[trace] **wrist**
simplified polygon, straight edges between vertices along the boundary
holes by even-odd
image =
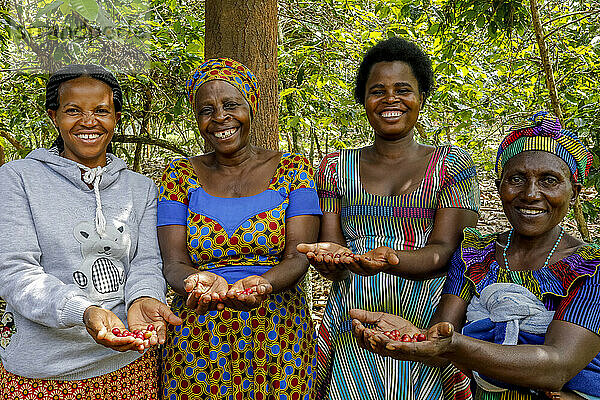
[[[89,319],[89,314],[95,310],[93,309],[101,309],[103,308],[97,305],[91,305],[86,308],[83,314],[83,322],[86,326]]]
[[[453,330],[453,333],[449,340],[448,344],[446,348],[442,353],[441,356],[445,357],[446,358],[451,358],[450,356],[457,353],[459,348],[462,337],[462,335]]]
[[[147,299],[151,299],[151,297],[147,296],[141,296],[132,301],[129,307],[130,308],[135,304],[139,302]]]

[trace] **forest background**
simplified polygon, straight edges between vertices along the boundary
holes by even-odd
[[[538,110],[554,110],[568,129],[575,130],[594,154],[594,165],[580,204],[570,216],[570,224],[585,240],[599,242],[600,180],[600,1],[573,0],[485,0],[303,0],[0,0],[0,164],[24,156],[33,148],[48,146],[57,135],[45,112],[45,88],[49,73],[68,63],[100,63],[115,72],[124,88],[124,114],[113,141],[116,154],[127,160],[131,168],[158,180],[164,163],[173,157],[198,154],[205,150],[185,94],[184,84],[191,70],[209,56],[232,54],[255,70],[263,87],[263,109],[254,125],[254,142],[282,150],[303,153],[316,165],[324,155],[335,149],[367,145],[373,137],[362,107],[354,102],[352,94],[355,72],[364,52],[377,41],[394,35],[416,41],[432,58],[437,85],[421,114],[417,128],[418,141],[429,144],[454,143],[468,150],[477,163],[483,192],[482,225],[502,224],[502,214],[493,192],[493,162],[498,144],[513,123]]]
[[[45,86],[50,72],[68,63],[99,63],[114,71],[123,87],[124,101],[123,116],[113,139],[115,153],[127,161],[131,168],[158,180],[165,162],[174,157],[198,154],[204,150],[183,86],[191,70],[203,60],[210,42],[219,47],[224,29],[241,33],[239,45],[251,56],[261,57],[265,43],[273,45],[274,66],[267,77],[261,62],[249,66],[263,77],[271,97],[266,112],[272,121],[270,128],[254,129],[255,141],[283,150],[304,153],[316,166],[324,155],[336,149],[369,144],[373,134],[361,106],[354,102],[352,93],[356,69],[365,50],[381,39],[397,35],[417,42],[432,58],[437,86],[422,110],[417,128],[417,140],[430,144],[453,143],[468,150],[477,164],[482,190],[481,225],[490,232],[506,224],[493,188],[493,167],[497,146],[512,124],[537,110],[553,110],[561,114],[563,125],[577,133],[594,154],[593,168],[579,208],[565,224],[589,241],[600,243],[598,222],[600,207],[600,112],[600,1],[570,0],[501,0],[184,0],[0,0],[0,164],[25,156],[32,149],[50,145],[57,135],[45,111]],[[249,38],[247,21],[238,20],[231,7],[253,12],[251,25],[272,27],[274,35]],[[316,299],[321,303],[326,296],[327,285],[317,285]],[[310,281],[319,280],[313,270]]]

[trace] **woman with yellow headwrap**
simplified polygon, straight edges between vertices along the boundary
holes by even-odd
[[[508,232],[483,235],[473,228],[465,228],[463,241],[452,257],[441,299],[429,329],[422,332],[404,319],[389,314],[352,310],[354,333],[361,346],[385,356],[431,364],[451,363],[465,371],[471,371],[477,386],[475,400],[538,400],[546,395],[552,398],[600,400],[600,246],[585,243],[565,232],[560,225],[580,191],[593,158],[574,132],[562,129],[558,118],[546,112],[539,112],[525,123],[518,126],[503,140],[498,151],[496,166],[498,190],[505,214],[512,227]],[[410,338],[423,332],[428,340],[413,343]],[[390,339],[384,333],[395,330],[398,339]]]
[[[248,68],[231,59],[211,59],[199,66],[185,84],[201,137],[214,148],[213,152],[189,158],[173,160],[165,170],[160,187],[158,211],[158,233],[167,281],[176,293],[172,305],[173,311],[184,320],[183,326],[170,330],[163,354],[163,395],[165,399],[309,399],[315,373],[315,333],[303,292],[298,283],[307,270],[308,261],[295,250],[298,243],[316,241],[320,209],[310,164],[304,156],[263,149],[250,144],[251,124],[259,105],[259,91],[256,79]]]

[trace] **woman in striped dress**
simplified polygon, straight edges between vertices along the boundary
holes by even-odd
[[[397,37],[379,43],[365,55],[357,75],[355,91],[357,102],[363,105],[375,135],[374,144],[360,149],[344,150],[328,155],[321,163],[317,182],[323,215],[319,243],[299,245],[299,249],[324,276],[334,281],[318,337],[318,360],[317,399],[445,399],[470,397],[468,380],[454,368],[433,368],[414,363],[381,358],[358,347],[352,336],[349,309],[356,308],[399,314],[419,327],[426,328],[441,294],[447,262],[460,241],[463,227],[476,225],[479,208],[479,193],[474,164],[466,152],[454,146],[431,147],[414,141],[414,128],[422,106],[433,87],[433,74],[430,59],[414,44]]]
[[[422,332],[400,317],[388,314],[351,310],[357,342],[381,355],[430,363],[445,359],[465,370],[472,370],[477,387],[474,397],[478,400],[538,400],[547,398],[566,400],[600,400],[600,246],[583,242],[565,232],[560,225],[579,194],[592,162],[592,155],[573,132],[562,129],[558,118],[546,112],[539,112],[524,124],[518,126],[501,142],[496,161],[497,185],[504,212],[512,227],[509,231],[483,235],[474,228],[465,229],[463,241],[451,259],[448,275],[440,302],[432,319],[439,322],[423,333],[428,340],[416,344],[389,340],[381,331],[398,330],[400,335]],[[371,325],[366,330],[362,323]]]

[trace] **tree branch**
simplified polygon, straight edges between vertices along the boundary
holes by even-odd
[[[18,141],[9,133],[5,131],[1,130],[0,131],[0,136],[4,137],[9,143],[18,150],[23,150],[25,147]]]
[[[544,36],[544,40],[551,36],[552,35],[556,32],[569,25],[577,23],[589,17],[600,13],[600,10],[596,10],[595,12],[591,12],[577,19],[563,24],[559,26],[552,30]]]
[[[173,152],[181,155],[185,157],[189,157],[190,155],[188,152],[175,145],[168,141],[161,139],[157,139],[149,137],[136,136],[126,135],[115,135],[112,140],[113,142],[126,143],[147,144],[159,147],[164,148]]]
[[[544,35],[543,28],[541,24],[537,1],[535,0],[530,0],[530,4],[533,26],[545,75],[546,85],[549,92],[552,106],[554,112],[564,127],[564,121],[555,83],[552,66],[550,62],[545,42],[545,40],[548,35]],[[590,242],[590,235],[580,202],[577,196],[573,209],[574,216],[577,223],[578,229],[585,241]],[[587,14],[584,18],[588,18]]]

